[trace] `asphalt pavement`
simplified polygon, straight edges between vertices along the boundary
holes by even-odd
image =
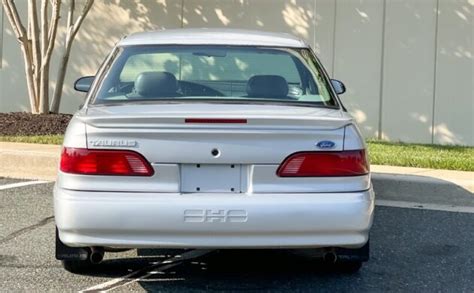
[[[100,291],[125,292],[130,291],[199,292],[204,291],[219,292],[223,291],[320,292],[380,292],[384,291],[403,292],[474,292],[474,214],[470,206],[465,213],[444,207],[472,203],[472,192],[461,192],[457,195],[447,194],[442,201],[439,194],[433,196],[433,203],[428,197],[421,199],[427,206],[401,204],[396,208],[398,198],[391,193],[376,189],[378,199],[390,205],[377,206],[374,225],[371,235],[371,259],[357,274],[346,274],[330,271],[314,258],[310,250],[147,250],[107,253],[105,261],[94,271],[86,275],[76,275],[66,272],[54,258],[54,223],[52,201],[53,182],[22,186],[26,181],[0,178],[0,291],[11,292],[21,291],[38,292]],[[406,203],[412,197],[406,196],[399,201]]]

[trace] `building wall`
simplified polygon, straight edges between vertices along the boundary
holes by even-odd
[[[93,75],[107,53],[120,38],[130,33],[147,30],[186,27],[228,27],[290,32],[305,39],[313,46],[332,76],[345,82],[348,90],[341,98],[347,107],[360,124],[365,137],[377,137],[394,141],[474,145],[474,75],[473,28],[474,0],[225,0],[138,0],[133,1],[97,1],[77,37],[72,54],[61,108],[62,112],[74,112],[83,101],[83,95],[73,91],[72,86],[74,80],[83,75]],[[0,32],[0,56],[3,56],[0,71],[0,111],[27,111],[29,106],[20,50],[7,21],[3,16],[3,40]],[[51,86],[53,89],[57,63],[54,57]],[[25,1],[17,0],[23,16],[26,12]],[[60,29],[58,40],[64,35],[64,29]]]

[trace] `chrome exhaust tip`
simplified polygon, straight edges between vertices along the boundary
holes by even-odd
[[[90,262],[93,264],[97,264],[101,263],[104,257],[104,249],[101,247],[90,247],[91,251],[89,257]]]

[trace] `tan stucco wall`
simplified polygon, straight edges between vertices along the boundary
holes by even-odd
[[[303,37],[315,48],[330,74],[346,83],[348,92],[341,97],[345,104],[361,125],[363,133],[368,137],[380,137],[396,141],[474,145],[474,82],[473,21],[474,0],[229,0],[137,0],[133,1],[97,1],[77,38],[73,51],[61,108],[62,112],[74,112],[82,102],[83,96],[71,90],[73,81],[80,76],[94,74],[102,59],[122,36],[137,31],[167,28],[192,27],[227,27],[289,32]],[[3,65],[0,71],[0,111],[13,111],[28,110],[29,105],[26,92],[21,55],[8,23],[4,18],[3,33]],[[55,86],[56,62],[53,66],[51,88]],[[16,0],[25,12],[25,1]],[[59,39],[64,34],[61,29]]]

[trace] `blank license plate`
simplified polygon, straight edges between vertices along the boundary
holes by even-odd
[[[213,164],[183,164],[181,167],[181,191],[187,193],[206,192],[210,193],[214,192],[239,193],[241,192],[241,165],[233,164],[235,165]]]

